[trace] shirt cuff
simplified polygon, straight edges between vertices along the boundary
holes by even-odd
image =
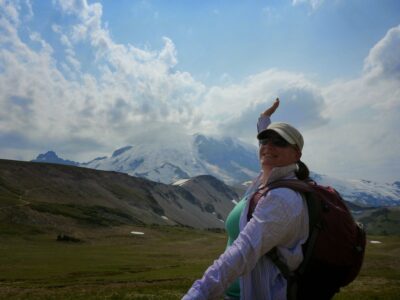
[[[257,130],[258,132],[259,133],[267,128],[271,122],[270,117],[263,115],[261,115],[258,120],[257,126]]]
[[[193,287],[191,287],[187,293],[186,296],[185,294],[181,300],[207,300],[207,297],[204,296],[201,291]]]

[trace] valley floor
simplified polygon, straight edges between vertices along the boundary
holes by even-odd
[[[57,234],[15,234],[11,231],[0,233],[0,299],[180,299],[195,279],[199,278],[207,267],[225,248],[225,234],[216,232],[178,227],[147,227],[122,227],[105,229],[87,230],[77,234],[82,242],[56,242]],[[400,299],[400,236],[370,236],[363,270],[357,280],[337,295],[334,299]],[[371,244],[372,239],[382,243]],[[131,234],[132,230],[143,234]]]

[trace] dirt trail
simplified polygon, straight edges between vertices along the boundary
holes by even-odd
[[[18,201],[20,202],[19,204],[7,206],[5,207],[0,207],[0,210],[3,210],[15,207],[20,207],[29,205],[31,202],[28,201],[23,199],[23,197],[26,197],[28,193],[29,193],[34,190],[44,189],[42,188],[44,187],[40,187],[38,188],[34,188],[25,190],[21,195],[19,195]]]

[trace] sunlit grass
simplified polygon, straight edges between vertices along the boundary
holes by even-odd
[[[21,237],[7,235],[0,238],[0,298],[5,299],[179,299],[192,282],[218,254],[226,242],[223,234],[184,228],[154,227],[125,227],[114,230],[90,231],[83,243],[72,243],[56,242],[56,235],[36,235]],[[142,236],[132,236],[129,231],[141,231],[146,233]]]
[[[390,299],[400,299],[400,237],[380,236],[370,236],[368,240],[376,240],[382,242],[381,244],[374,244],[368,243],[365,260],[361,272],[356,281],[355,281],[347,287],[342,289],[341,293],[336,296],[335,299]]]
[[[77,243],[56,242],[56,234],[16,235],[0,235],[0,299],[180,299],[195,279],[199,278],[207,267],[225,248],[225,234],[179,227],[125,227],[109,229],[100,229],[83,231],[78,233],[85,242]],[[369,237],[381,241],[383,244],[368,244],[365,263],[361,273],[357,280],[340,292],[334,299],[400,299],[400,237]],[[140,231],[146,233],[141,236],[130,235],[130,231]]]

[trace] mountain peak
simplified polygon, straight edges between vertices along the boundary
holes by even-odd
[[[392,184],[398,188],[400,188],[400,181],[396,181]]]
[[[50,150],[43,154],[39,154],[36,159],[37,160],[55,159],[60,159],[54,151]]]
[[[113,158],[120,155],[125,152],[133,148],[132,146],[127,146],[123,147],[114,151],[112,155],[112,159]]]
[[[32,162],[36,162],[51,163],[69,165],[78,166],[79,164],[80,163],[69,160],[65,160],[61,158],[57,155],[55,151],[50,150],[43,154],[39,154],[36,159],[32,160]]]

